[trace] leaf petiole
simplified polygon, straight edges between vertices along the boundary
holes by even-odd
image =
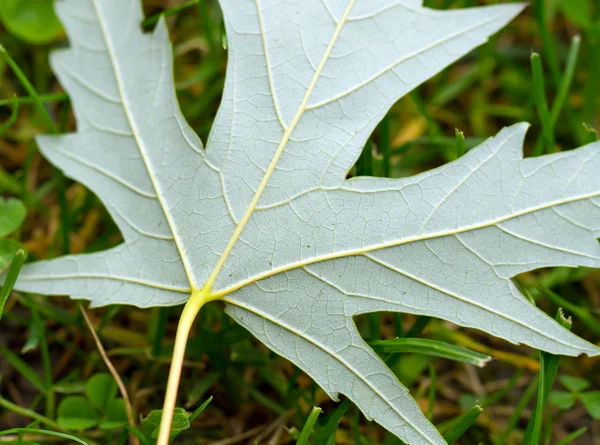
[[[205,286],[200,289],[193,292],[185,305],[179,320],[168,379],[157,443],[157,445],[168,445],[170,437],[171,426],[174,412],[185,352],[187,342],[193,323],[204,304],[219,299],[219,297],[212,293],[212,286]]]

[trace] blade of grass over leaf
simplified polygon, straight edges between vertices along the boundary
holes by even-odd
[[[482,368],[492,357],[488,355],[473,351],[441,341],[427,339],[413,338],[397,338],[393,339],[369,342],[376,351],[384,353],[412,353],[423,354],[471,364]]]

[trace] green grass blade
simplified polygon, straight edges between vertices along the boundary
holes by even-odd
[[[476,403],[473,407],[457,420],[457,421],[444,436],[444,438],[449,445],[455,442],[470,428],[480,415],[483,411],[483,409],[479,403]]]
[[[585,308],[579,305],[577,305],[567,300],[555,292],[543,286],[540,290],[541,294],[546,296],[557,305],[565,309],[572,314],[588,328],[596,334],[600,336],[600,321],[597,320],[596,316]]]
[[[585,133],[584,142],[585,144],[595,142],[599,139],[598,136],[598,132],[595,128],[590,125],[586,123],[583,123]]]
[[[525,433],[522,444],[525,445],[537,445],[540,441],[540,436],[542,431],[543,423],[544,410],[546,402],[552,388],[557,373],[560,360],[560,356],[555,355],[540,351],[540,368],[538,382],[538,387],[536,404]],[[563,311],[559,308],[556,317],[557,322],[562,326],[570,330],[572,325],[571,319],[565,317]]]
[[[170,8],[159,13],[146,18],[142,22],[142,28],[149,28],[156,24],[159,20],[161,16],[168,17],[176,14],[185,9],[198,4],[201,0],[191,0],[180,5]]]
[[[44,321],[41,318],[37,309],[33,308],[31,309],[32,317],[32,322],[34,325],[36,330],[39,334],[39,343],[44,373],[44,385],[46,389],[45,400],[45,415],[50,418],[54,418],[55,404],[55,396],[53,386],[53,377],[50,353],[46,336],[45,325]]]
[[[13,107],[11,113],[11,114],[7,120],[1,125],[0,126],[0,136],[2,136],[16,121],[18,116],[19,102],[17,96],[15,95],[12,102],[13,103]]]
[[[530,59],[531,63],[533,86],[533,92],[535,104],[542,128],[542,136],[548,153],[553,152],[555,143],[554,138],[552,121],[546,98],[545,85],[541,60],[539,54],[533,53]],[[539,149],[540,145],[538,145],[533,153],[535,157],[542,154]]]
[[[5,346],[0,346],[0,354],[11,366],[17,370],[20,375],[26,379],[37,389],[46,395],[47,389],[44,382],[33,368],[17,355]]]
[[[383,158],[383,177],[389,177],[390,173],[391,161],[390,138],[389,123],[389,119],[386,115],[382,120],[379,125],[379,150]]]
[[[314,436],[313,441],[313,445],[334,445],[335,443],[336,432],[339,424],[342,418],[350,406],[350,400],[346,399],[336,407],[335,411],[330,415],[324,427],[318,429]]]
[[[23,86],[29,94],[39,111],[46,124],[53,133],[57,133],[57,127],[45,108],[37,92],[22,70],[1,44],[0,46],[0,53],[6,62],[11,68]]]
[[[369,138],[363,149],[361,154],[357,162],[356,170],[358,176],[373,176],[373,149],[372,142],[371,138]]]
[[[422,333],[429,323],[432,318],[428,316],[419,316],[415,322],[408,331],[404,337],[415,337]]]
[[[588,428],[587,427],[583,427],[579,429],[570,434],[555,444],[558,445],[567,445],[571,443],[582,435],[586,432]]]
[[[377,352],[397,354],[398,353],[415,353],[444,358],[460,362],[472,364],[476,366],[483,367],[492,358],[488,355],[484,354],[460,347],[444,342],[435,340],[415,338],[396,338],[394,339],[370,342],[371,347]]]
[[[430,362],[429,365],[430,384],[429,388],[428,397],[428,402],[427,417],[430,421],[433,420],[436,392],[436,388],[437,380],[434,366]]]
[[[6,302],[8,299],[16,281],[21,268],[27,256],[26,252],[22,249],[19,249],[15,254],[13,258],[12,262],[9,268],[3,285],[0,291],[0,320],[1,320]]]
[[[29,428],[14,428],[4,431],[0,431],[0,436],[15,434],[21,434],[28,433],[47,436],[56,437],[69,440],[78,443],[82,445],[91,445],[91,443],[70,434],[57,432],[48,430]]]
[[[60,93],[56,93],[42,94],[38,95],[38,99],[43,103],[65,102],[70,100],[67,94],[63,92]],[[33,97],[27,96],[25,97],[19,96],[15,98],[19,104],[19,105],[36,103],[36,101]],[[0,106],[9,106],[14,103],[14,99],[0,99]]]
[[[459,158],[465,154],[466,150],[466,142],[465,137],[463,132],[457,128],[455,130],[456,144],[457,154],[457,158]]]
[[[536,20],[537,20],[543,47],[544,56],[549,62],[552,81],[555,85],[559,85],[560,75],[560,69],[555,44],[552,35],[549,31],[547,14],[549,7],[547,0],[534,0],[534,11]]]
[[[548,378],[546,371],[547,363],[546,356],[542,351],[540,354],[540,370],[538,376],[536,407],[530,419],[527,430],[522,442],[522,445],[538,445],[542,429],[543,417],[543,408],[545,400],[544,393],[544,388],[546,387]]]
[[[59,431],[63,429],[58,423],[30,409],[24,408],[9,401],[5,399],[0,396],[0,407],[18,414],[24,417],[36,420],[45,425]]]
[[[553,128],[556,125],[562,109],[565,103],[573,81],[581,44],[581,37],[577,35],[572,38],[565,67],[557,93],[551,108],[551,120]]]
[[[189,421],[190,419],[190,422],[196,419],[200,413],[202,413],[205,408],[209,405],[213,398],[211,395],[207,400],[200,405],[190,416]]]
[[[70,239],[71,227],[66,194],[66,180],[62,171],[55,167],[53,170],[55,181],[57,185],[57,191],[60,214],[60,224],[61,228],[60,232],[61,236],[62,250],[64,254],[70,253]]]
[[[218,371],[212,371],[203,376],[193,387],[189,393],[185,405],[186,408],[189,408],[197,403],[204,395],[213,384],[222,377],[222,373]]]
[[[296,445],[308,445],[308,440],[311,434],[316,421],[322,410],[318,407],[313,407],[305,424],[297,440]]]
[[[523,412],[527,406],[536,389],[538,377],[536,376],[527,387],[523,393],[521,398],[517,404],[500,438],[496,443],[496,445],[504,445],[512,432],[513,432],[517,424],[520,419]]]

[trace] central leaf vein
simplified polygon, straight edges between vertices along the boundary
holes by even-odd
[[[301,103],[290,125],[286,129],[274,155],[246,211],[235,230],[209,277],[204,285],[205,289],[211,289],[228,257],[252,215],[265,188],[294,130],[307,108],[308,101],[315,87],[323,69],[328,60],[330,55],[356,0],[350,0],[342,18],[339,22],[330,41]]]

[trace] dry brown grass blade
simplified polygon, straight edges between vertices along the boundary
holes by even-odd
[[[132,427],[136,426],[134,420],[132,406],[125,386],[117,371],[108,356],[100,340],[88,315],[82,304],[79,302],[79,308],[90,331],[93,337],[99,352],[111,374],[117,383],[120,392],[125,402],[125,407],[129,425]],[[138,439],[131,431],[129,434],[131,445],[141,445]]]

